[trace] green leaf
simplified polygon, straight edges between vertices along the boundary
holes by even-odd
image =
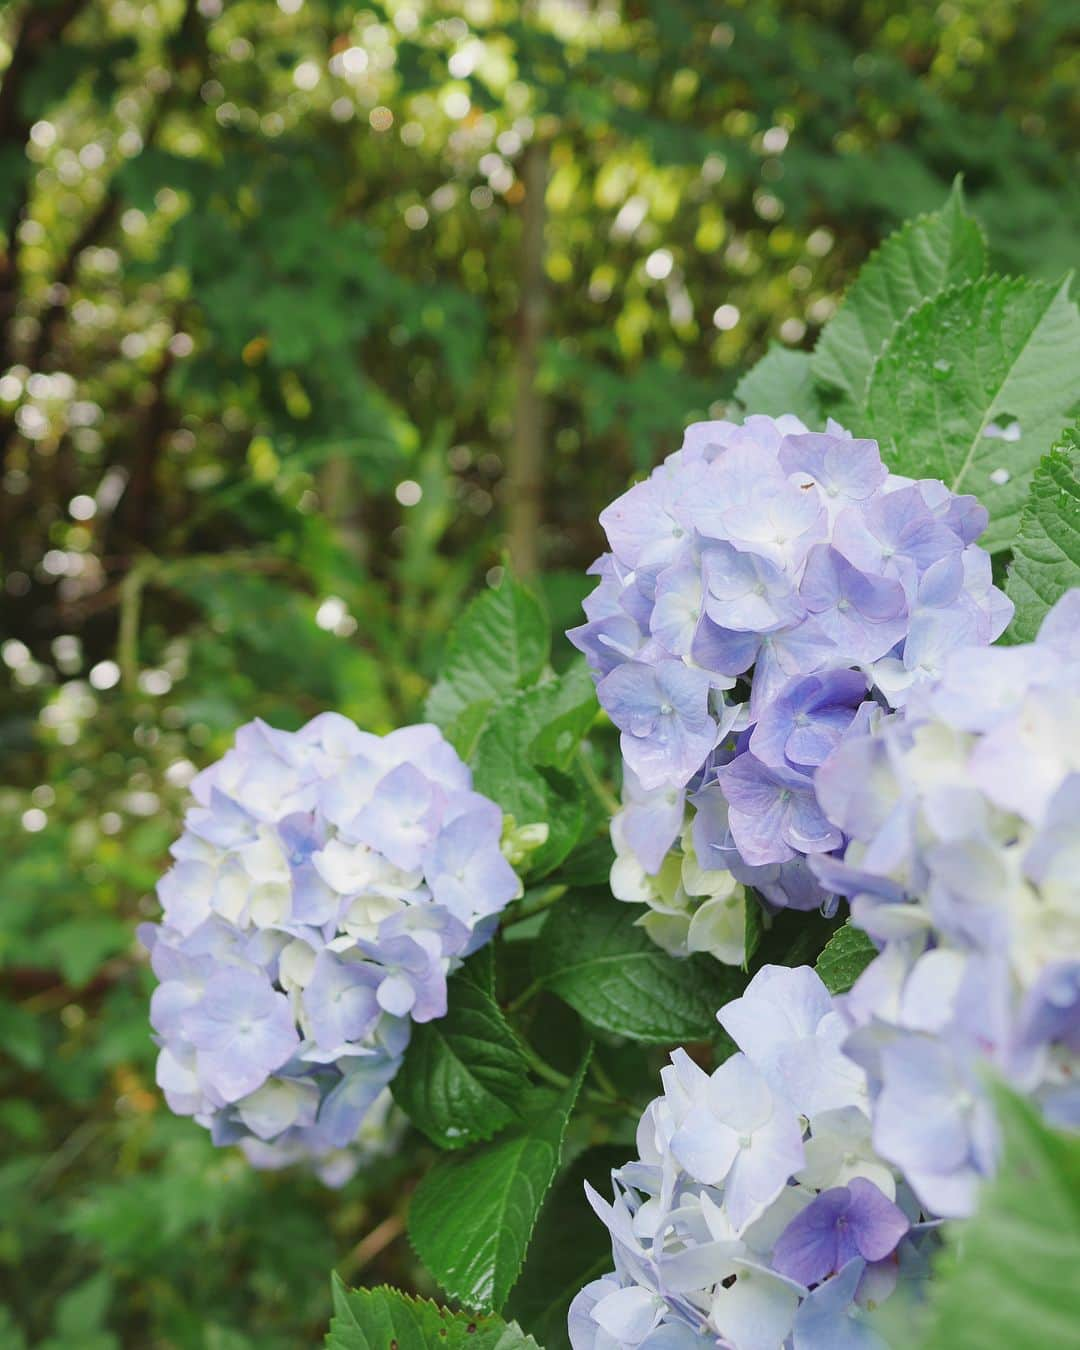
[[[965,211],[962,190],[958,181],[942,210],[913,219],[888,238],[863,266],[839,310],[823,330],[812,357],[813,374],[823,383],[839,389],[856,409],[863,407],[874,360],[899,323],[913,309],[951,285],[978,279],[985,269],[985,243],[979,226]]]
[[[531,756],[535,763],[565,771],[569,769],[582,739],[594,720],[598,707],[593,678],[584,660],[580,657],[555,682],[556,690],[535,701],[543,721],[532,742]]]
[[[1005,589],[1017,608],[1006,639],[1022,643],[1033,640],[1046,613],[1067,590],[1080,585],[1080,427],[1069,428],[1057,446],[1039,463],[1021,519]]]
[[[773,344],[768,351],[737,384],[734,394],[748,414],[764,414],[772,416],[793,413],[812,429],[819,429],[824,423],[824,416],[814,382],[810,354]]]
[[[477,742],[473,758],[475,788],[493,799],[521,825],[545,821],[549,827],[549,839],[529,857],[529,871],[542,876],[563,861],[580,838],[585,822],[583,792],[578,778],[552,767],[552,762],[569,763],[582,734],[595,714],[595,698],[591,688],[585,689],[579,670],[572,669],[565,675],[520,692],[495,709]]]
[[[474,705],[490,705],[537,680],[548,658],[550,643],[549,625],[539,601],[507,572],[498,589],[484,592],[473,600],[451,631],[440,677],[428,695],[425,716],[446,730],[469,708],[469,722],[474,723],[478,715]]]
[[[587,1054],[572,1082],[560,1093],[534,1088],[531,1103],[521,1122],[511,1127],[494,1142],[463,1156],[446,1158],[437,1163],[420,1184],[411,1202],[408,1232],[419,1257],[450,1297],[470,1307],[501,1309],[519,1275],[538,1215],[559,1166],[566,1126],[577,1097],[588,1059]]]
[[[488,991],[465,969],[448,982],[448,1011],[444,1017],[414,1026],[408,1050],[392,1086],[394,1097],[413,1122],[441,1147],[456,1148],[489,1138],[516,1117],[528,1082],[527,1064],[515,1041],[514,1033]]]
[[[751,972],[756,974],[765,964],[795,966],[815,963],[839,925],[835,919],[827,919],[819,913],[786,909],[770,916],[763,913],[764,928],[749,964]]]
[[[131,947],[132,936],[129,924],[109,915],[96,915],[83,918],[72,918],[55,925],[45,933],[39,949],[41,955],[53,961],[67,983],[78,988],[87,983],[109,958]]]
[[[421,1350],[541,1350],[536,1342],[516,1325],[496,1316],[480,1316],[447,1310],[426,1299],[415,1298],[388,1287],[347,1290],[335,1274],[333,1285],[334,1317],[324,1345],[328,1350]]]
[[[627,1147],[610,1145],[589,1148],[557,1180],[538,1222],[522,1275],[510,1298],[507,1311],[540,1340],[546,1350],[568,1350],[567,1313],[570,1302],[585,1284],[613,1268],[610,1233],[584,1208],[584,1184],[587,1180],[602,1192],[609,1191],[611,1171],[626,1161]]]
[[[974,493],[990,511],[990,524],[980,543],[993,552],[1012,545],[1030,479],[1039,460],[1060,435],[1080,397],[1080,313],[1066,290],[1021,280],[989,278],[946,291],[908,316],[899,326],[872,370],[868,400],[870,433],[877,437],[888,465],[896,474],[941,478],[952,491]]]
[[[866,934],[848,922],[833,935],[818,958],[814,967],[831,994],[844,993],[852,987],[857,979],[877,954],[877,950]]]
[[[948,1246],[935,1267],[930,1296],[929,1323],[922,1350],[1013,1350],[1017,1347],[1062,1347],[1075,1344],[1080,1318],[1080,1286],[1075,1277],[1080,1264],[1080,1137],[1049,1130],[1032,1104],[1003,1091],[996,1094],[999,1120],[1004,1134],[1004,1156],[996,1179],[985,1184],[975,1216],[946,1230]]]
[[[664,1044],[712,1038],[717,1032],[715,1014],[724,1003],[742,993],[746,976],[707,957],[673,958],[656,946],[635,922],[640,911],[597,892],[577,894],[560,901],[555,919],[547,925],[534,957],[536,977],[596,1028],[646,1043]]]
[[[19,1004],[0,998],[0,1040],[5,1052],[25,1068],[35,1070],[42,1066],[46,1056],[45,1030],[42,1020],[28,1012]]]

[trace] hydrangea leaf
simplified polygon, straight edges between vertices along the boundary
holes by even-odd
[[[863,406],[874,360],[899,323],[914,308],[951,285],[978,279],[985,269],[985,242],[979,225],[966,213],[962,190],[958,181],[942,210],[913,219],[889,237],[864,265],[837,312],[823,330],[812,357],[813,375],[824,384],[834,387],[857,409]]]
[[[445,1350],[517,1350],[541,1350],[536,1341],[517,1326],[493,1315],[481,1316],[448,1310],[428,1300],[412,1297],[385,1286],[350,1290],[335,1275],[333,1287],[334,1316],[325,1343],[326,1350],[427,1350],[437,1346]]]
[[[422,1181],[410,1203],[409,1234],[418,1255],[449,1296],[471,1308],[501,1309],[520,1273],[539,1213],[559,1166],[566,1126],[578,1095],[588,1056],[563,1092],[534,1088],[522,1119],[493,1142],[470,1153],[442,1159]]]
[[[603,828],[602,832],[583,840],[561,866],[554,879],[571,887],[607,885],[615,856],[608,830]]]
[[[1030,495],[1023,511],[1005,589],[1017,608],[1005,641],[1032,642],[1046,613],[1067,590],[1080,584],[1080,427],[1069,428],[1057,446],[1040,462],[1033,479]]]
[[[837,928],[837,921],[824,918],[820,913],[784,909],[773,915],[765,917],[764,929],[749,964],[751,972],[756,973],[765,964],[789,966],[813,965],[823,951]]]
[[[440,676],[428,695],[425,711],[427,718],[447,730],[469,709],[466,723],[472,732],[484,706],[491,704],[535,682],[547,661],[550,647],[550,629],[544,610],[534,595],[506,572],[498,589],[485,591],[473,600],[450,633]]]
[[[929,1323],[922,1350],[1011,1350],[1018,1346],[1065,1346],[1073,1343],[1080,1320],[1080,1286],[1075,1279],[1080,1260],[1080,1137],[1048,1129],[1034,1106],[1013,1094],[997,1093],[998,1118],[1004,1135],[1004,1157],[996,1179],[985,1185],[975,1217],[947,1231],[948,1246],[936,1266],[931,1286]]]
[[[556,682],[557,690],[545,696],[543,703],[545,720],[533,740],[532,757],[536,763],[567,771],[576,755],[579,743],[596,717],[598,705],[593,681],[584,657],[574,661]]]
[[[493,799],[521,825],[545,821],[549,827],[549,838],[531,857],[531,871],[541,876],[559,864],[571,851],[581,835],[585,821],[584,797],[577,778],[552,766],[570,761],[582,734],[595,714],[595,696],[574,668],[565,675],[517,693],[494,711],[478,740],[473,758],[475,788]]]
[[[815,969],[831,994],[838,994],[848,991],[877,954],[877,949],[865,934],[849,922],[839,929],[829,941],[816,961]]]
[[[508,1023],[480,980],[464,971],[449,980],[447,1016],[414,1026],[406,1057],[392,1085],[395,1099],[414,1123],[442,1148],[456,1148],[489,1138],[515,1118],[528,1082],[527,1066]]]
[[[584,1185],[586,1180],[603,1193],[609,1188],[611,1171],[626,1161],[627,1147],[607,1145],[589,1148],[560,1175],[541,1214],[521,1277],[509,1300],[507,1311],[538,1338],[547,1350],[568,1350],[567,1313],[570,1302],[584,1285],[611,1269],[613,1262],[610,1236],[602,1224],[583,1221]]]
[[[737,384],[734,394],[748,414],[779,416],[785,413],[793,413],[812,429],[820,429],[824,424],[824,416],[816,389],[809,353],[772,344],[768,351]]]
[[[942,479],[952,491],[974,493],[990,512],[990,524],[980,543],[992,552],[1012,545],[1031,478],[1040,459],[1059,437],[1080,398],[1080,313],[1064,285],[1058,288],[1028,281],[991,277],[948,290],[909,315],[896,330],[875,364],[868,389],[869,433],[877,437],[888,465],[895,473]]]
[[[741,992],[746,980],[742,972],[705,957],[677,959],[660,950],[637,924],[638,910],[597,892],[575,894],[560,902],[556,922],[549,924],[535,954],[536,976],[596,1028],[647,1043],[666,1044],[711,1038],[717,1033],[716,1010]]]
[[[131,942],[130,924],[109,915],[96,915],[83,918],[73,918],[52,927],[44,936],[39,953],[53,960],[67,982],[76,988],[85,985],[109,958],[128,949]]]

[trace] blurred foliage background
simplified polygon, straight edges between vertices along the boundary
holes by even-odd
[[[1080,216],[1080,12],[1073,0],[532,0],[142,0],[25,0],[0,6],[0,540],[1,554],[0,794],[0,1345],[109,1350],[116,1346],[270,1350],[317,1343],[328,1314],[327,1272],[417,1284],[397,1218],[422,1149],[333,1195],[301,1176],[259,1176],[164,1109],[154,1086],[145,969],[132,940],[135,921],[147,912],[190,776],[254,714],[290,727],[331,706],[380,731],[415,715],[453,614],[511,558],[540,584],[556,624],[572,622],[598,539],[595,515],[632,475],[675,446],[687,419],[723,413],[738,372],[772,342],[808,348],[858,265],[897,220],[938,204],[958,171],[1002,267],[1054,277],[1076,262]]]

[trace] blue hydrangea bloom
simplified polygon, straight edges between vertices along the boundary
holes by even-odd
[[[498,806],[472,790],[470,771],[434,725],[411,726],[380,737],[363,732],[343,716],[324,713],[293,734],[255,722],[239,729],[234,748],[192,781],[193,802],[173,851],[174,864],[158,885],[163,920],[140,930],[159,982],[151,1001],[151,1020],[160,1049],[156,1077],[171,1108],[209,1128],[217,1144],[239,1143],[254,1164],[269,1168],[309,1160],[335,1185],[391,1136],[388,1088],[408,1042],[411,1026],[446,1014],[448,973],[490,937],[499,911],[522,892],[518,877],[500,848],[504,820]]]
[[[841,848],[844,835],[823,814],[813,794],[813,773],[841,739],[884,710],[902,706],[959,644],[992,643],[1010,620],[1012,605],[991,582],[989,556],[975,543],[987,516],[974,498],[953,495],[937,480],[915,481],[887,473],[874,440],[856,439],[834,423],[816,434],[791,415],[691,425],[679,450],[600,514],[611,549],[590,569],[600,580],[584,605],[587,621],[568,635],[589,660],[601,703],[619,730],[627,780],[625,816],[612,831],[619,857],[616,895],[649,906],[645,927],[674,953],[708,950],[723,960],[741,960],[734,918],[718,921],[716,873],[729,873],[728,891],[749,886],[772,907],[814,908],[830,898],[805,861]],[[696,892],[662,865],[671,849],[690,860]],[[693,924],[702,907],[711,905],[709,922]]]
[[[1055,1125],[1080,1128],[1080,693],[1080,594],[1080,589],[1064,596],[1046,618],[1036,641],[1028,646],[956,649],[946,656],[939,677],[913,691],[903,711],[838,744],[815,773],[817,797],[825,816],[848,839],[842,856],[817,856],[810,863],[824,885],[850,898],[852,918],[882,949],[842,1005],[851,1027],[844,1050],[866,1070],[873,1095],[874,1144],[881,1156],[902,1170],[923,1203],[947,1218],[972,1212],[980,1183],[995,1167],[998,1140],[985,1080],[987,1069],[1035,1098]]]
[[[611,1234],[614,1270],[583,1288],[569,1309],[568,1328],[573,1350],[792,1350],[833,1350],[837,1346],[881,1347],[862,1311],[888,1298],[900,1277],[922,1280],[921,1248],[935,1240],[928,1218],[897,1169],[878,1156],[871,1143],[870,1088],[865,1072],[840,1048],[849,1026],[813,969],[765,966],[718,1018],[740,1049],[709,1075],[679,1049],[661,1075],[664,1093],[645,1110],[637,1132],[638,1157],[614,1172],[611,1203],[588,1187],[589,1203]]]

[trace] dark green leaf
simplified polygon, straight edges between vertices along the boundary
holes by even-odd
[[[501,1309],[519,1275],[541,1207],[558,1169],[566,1126],[578,1094],[588,1058],[562,1093],[536,1089],[521,1123],[511,1127],[494,1142],[464,1156],[441,1159],[420,1184],[410,1204],[409,1234],[418,1255],[449,1296],[470,1307]]]
[[[544,821],[549,826],[549,840],[530,856],[530,870],[541,876],[559,864],[578,842],[585,823],[584,793],[578,778],[548,766],[542,757],[557,758],[564,756],[567,738],[572,750],[576,748],[581,731],[593,715],[595,703],[583,700],[579,675],[572,673],[517,693],[493,712],[477,743],[473,759],[475,788],[494,799],[520,826]]]
[[[774,416],[792,412],[812,429],[819,429],[825,421],[815,387],[810,354],[773,344],[765,356],[736,384],[735,395],[748,414],[765,414]]]
[[[572,887],[605,885],[608,881],[615,855],[608,830],[583,840],[561,866],[555,879]]]
[[[958,182],[941,211],[915,218],[891,235],[864,265],[837,312],[824,329],[813,354],[813,372],[819,380],[838,389],[856,409],[863,407],[873,362],[897,326],[911,310],[951,285],[977,279],[985,268],[985,243],[979,226],[965,211],[962,191]]]
[[[83,918],[74,918],[57,925],[48,932],[40,949],[42,955],[54,962],[66,981],[73,986],[82,986],[94,975],[107,959],[129,948],[133,941],[129,924],[106,914]]]
[[[886,462],[895,473],[942,479],[952,491],[974,493],[990,511],[990,525],[981,542],[993,552],[1012,545],[1031,479],[1038,462],[1060,435],[1080,397],[1080,312],[1066,289],[1018,280],[988,278],[946,291],[908,316],[898,327],[873,368],[868,394],[869,432],[878,438]]]
[[[569,1303],[585,1284],[613,1267],[610,1235],[601,1223],[595,1221],[585,1202],[584,1184],[587,1180],[602,1193],[610,1191],[610,1172],[627,1160],[627,1150],[619,1146],[594,1147],[581,1154],[557,1181],[541,1215],[522,1275],[509,1301],[508,1312],[539,1339],[547,1350],[569,1350],[566,1320]]]
[[[468,708],[471,726],[479,715],[473,705],[489,705],[536,681],[548,658],[550,642],[548,623],[540,602],[507,572],[498,589],[486,591],[474,599],[451,632],[440,676],[428,696],[425,716],[443,728],[449,728]]]
[[[463,971],[450,980],[447,1016],[414,1026],[406,1056],[393,1084],[393,1096],[414,1123],[442,1148],[455,1148],[489,1138],[515,1117],[528,1082],[527,1065],[516,1044],[514,1034],[488,991],[470,974]]]
[[[717,1032],[716,1013],[727,1000],[739,996],[746,982],[743,973],[704,956],[681,960],[664,953],[635,923],[639,911],[598,892],[577,894],[561,901],[536,950],[536,976],[593,1025],[601,1029],[647,1043],[664,1044],[710,1038]]]
[[[0,998],[0,1044],[5,1052],[27,1069],[38,1069],[45,1059],[45,1034],[42,1020],[28,1012],[20,1005]]]
[[[445,1350],[540,1350],[539,1346],[515,1324],[493,1315],[481,1316],[447,1310],[430,1301],[411,1297],[388,1287],[347,1290],[335,1275],[333,1291],[334,1317],[325,1342],[326,1350]]]
[[[570,768],[580,741],[595,718],[598,708],[593,680],[584,659],[580,657],[556,681],[554,690],[535,703],[543,720],[531,745],[531,757],[536,764],[549,766],[565,772]]]
[[[1030,495],[1023,511],[1005,589],[1017,607],[1007,638],[1018,643],[1033,640],[1046,613],[1067,590],[1080,585],[1080,428],[1069,428],[1058,445],[1040,462],[1033,479]]]
[[[764,928],[750,964],[751,971],[755,972],[766,964],[794,966],[815,963],[839,925],[836,919],[826,919],[818,912],[811,913],[787,909],[770,916],[763,913]]]
[[[815,969],[830,992],[836,994],[845,992],[851,988],[862,972],[877,955],[877,950],[866,934],[848,922],[833,935],[818,958]]]

